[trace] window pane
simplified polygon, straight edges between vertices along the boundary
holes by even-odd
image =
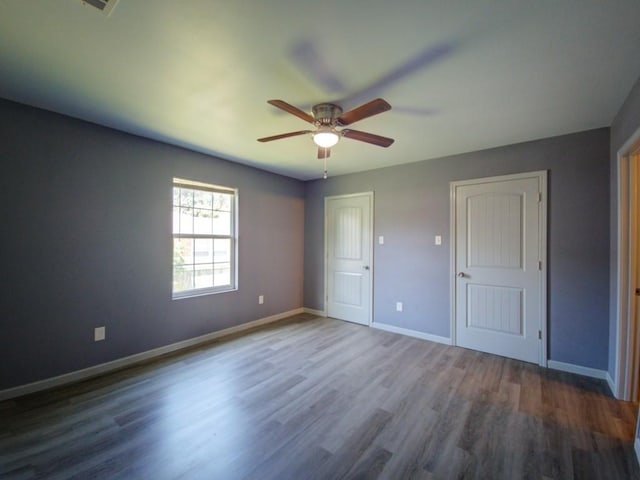
[[[190,290],[194,288],[193,275],[193,266],[182,266],[178,267],[174,267],[173,278],[173,292],[181,292],[186,290]]]
[[[203,265],[195,265],[195,288],[205,288],[213,286],[214,273],[212,264],[207,264]]]
[[[184,207],[180,209],[180,229],[179,233],[193,233],[193,209],[189,208],[184,208]]]
[[[224,291],[235,285],[235,259],[234,249],[235,241],[234,233],[236,193],[228,190],[216,191],[218,187],[204,184],[200,185],[174,179],[172,194],[173,266],[173,291],[180,297],[218,291]]]
[[[180,210],[178,207],[174,207],[173,210],[173,233],[180,233]]]
[[[196,264],[207,263],[213,263],[214,259],[213,239],[195,239],[195,244],[194,259]]]
[[[212,232],[212,211],[203,209],[193,208],[194,222],[194,233],[199,234],[205,234],[210,235]]]
[[[223,212],[215,211],[213,221],[213,235],[231,235],[231,217],[229,212]]]
[[[216,264],[214,270],[213,274],[214,286],[221,286],[230,285],[231,281],[231,273],[230,264]]]
[[[196,190],[194,193],[194,206],[198,208],[212,209],[213,199],[213,194],[210,192],[200,191]]]
[[[181,206],[186,206],[190,207],[193,206],[193,190],[182,188],[181,189],[180,202]]]
[[[187,238],[174,238],[173,263],[174,267],[193,264],[193,239]]]
[[[231,210],[231,205],[232,195],[230,194],[215,193],[213,196],[213,209],[216,210],[227,211],[227,212]]]
[[[228,239],[214,239],[214,256],[213,261],[217,263],[224,262],[230,262],[231,256],[231,241]]]

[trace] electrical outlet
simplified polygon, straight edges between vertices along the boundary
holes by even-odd
[[[96,342],[105,340],[106,336],[106,327],[102,326],[103,327],[96,327],[94,330],[94,341]]]
[[[264,295],[259,295],[258,299],[258,303],[260,304],[264,304]]]
[[[401,302],[396,302],[396,311],[401,312],[403,311],[403,303]]]

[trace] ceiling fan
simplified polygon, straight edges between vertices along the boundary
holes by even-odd
[[[257,139],[261,142],[266,142],[296,136],[311,134],[314,142],[318,147],[318,159],[327,159],[330,155],[330,148],[337,144],[341,137],[364,142],[383,147],[388,147],[394,143],[394,139],[352,129],[343,129],[339,130],[335,127],[346,126],[366,118],[388,111],[392,107],[384,100],[379,98],[344,113],[340,106],[330,103],[321,103],[312,107],[313,116],[300,109],[281,100],[269,100],[268,103],[302,119],[316,126],[316,130],[303,130]]]

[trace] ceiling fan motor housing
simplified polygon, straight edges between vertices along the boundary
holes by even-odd
[[[337,105],[329,103],[322,103],[312,107],[313,116],[317,125],[335,125],[336,119],[342,115],[343,111],[341,107]]]

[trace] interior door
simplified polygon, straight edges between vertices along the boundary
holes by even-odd
[[[640,218],[640,148],[632,154],[630,161],[630,197],[629,220],[630,235],[629,244],[630,256],[629,260],[630,278],[630,287],[629,296],[632,327],[630,331],[635,332],[635,337],[632,344],[633,357],[632,374],[634,378],[631,388],[631,400],[636,402],[640,401]]]
[[[529,174],[476,180],[451,184],[455,200],[455,331],[456,345],[535,363],[542,363],[542,319],[546,308],[543,304],[543,243],[541,223],[543,219],[542,185],[547,176],[543,173]]]
[[[373,197],[371,193],[334,197],[328,197],[325,204],[327,241],[326,247],[327,259],[327,316],[366,325],[371,323],[371,275],[372,227],[371,214]]]

